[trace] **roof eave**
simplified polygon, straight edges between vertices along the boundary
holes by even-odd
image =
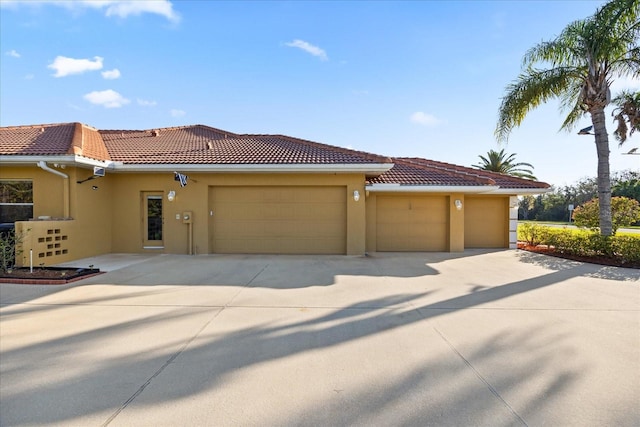
[[[406,192],[439,193],[479,193],[477,194],[492,193],[500,188],[497,186],[484,185],[472,186],[440,185],[411,185],[389,184],[370,184],[365,187],[367,191],[374,192],[398,192],[402,193]]]
[[[549,188],[504,188],[497,186],[483,185],[479,186],[433,185],[405,185],[388,183],[390,184],[371,184],[366,186],[366,190],[373,192],[387,192],[410,193],[420,192],[423,193],[455,193],[478,194],[505,195],[529,195],[546,193],[552,190]]]
[[[0,164],[20,166],[21,165],[31,165],[40,161],[44,161],[48,163],[56,163],[71,166],[97,166],[111,168],[113,163],[112,161],[105,161],[88,158],[77,155],[70,155],[0,155]]]
[[[495,191],[494,194],[515,195],[534,195],[546,193],[553,190],[549,187],[547,188],[501,188]]]
[[[392,168],[394,164],[382,163],[330,164],[127,164],[115,162],[112,169],[116,172],[165,172],[169,171],[213,173],[229,172],[240,173],[355,173],[363,173],[369,176],[378,176]]]

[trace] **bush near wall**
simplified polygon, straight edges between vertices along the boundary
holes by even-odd
[[[535,247],[541,245],[546,245],[556,253],[588,258],[608,258],[616,261],[621,265],[640,266],[640,235],[627,234],[611,236],[603,236],[595,232],[586,230],[555,228],[528,223],[518,225],[518,240],[529,246]]]

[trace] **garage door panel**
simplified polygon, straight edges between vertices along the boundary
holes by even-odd
[[[448,247],[448,231],[449,227],[448,210],[448,198],[444,196],[433,196],[429,197],[421,196],[381,196],[377,197],[376,210],[377,223],[376,232],[377,251],[445,251]]]
[[[253,187],[214,187],[211,191],[211,206],[215,213],[212,219],[212,248],[215,253],[284,253],[341,254],[346,253],[346,187]]]
[[[465,202],[465,248],[504,248],[508,247],[508,198],[482,197],[466,197]]]

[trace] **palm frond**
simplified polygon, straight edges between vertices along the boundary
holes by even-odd
[[[514,82],[507,86],[506,93],[499,109],[499,118],[495,133],[498,140],[506,142],[513,128],[519,126],[527,114],[533,109],[553,98],[560,97],[580,75],[580,70],[568,67],[545,70],[529,69]]]

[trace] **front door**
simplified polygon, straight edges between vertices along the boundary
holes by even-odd
[[[143,246],[146,248],[160,248],[164,247],[163,238],[163,193],[159,192],[145,192],[142,197],[143,223]]]

